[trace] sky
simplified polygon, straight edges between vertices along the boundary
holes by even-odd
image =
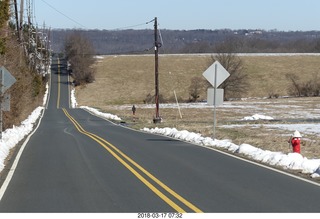
[[[44,24],[53,28],[71,28],[94,29],[104,29],[108,30],[121,29],[153,29],[153,22],[147,23],[157,17],[160,29],[190,30],[199,29],[230,29],[234,30],[241,29],[255,29],[287,31],[297,31],[320,30],[320,0],[212,0],[163,0],[159,1],[141,0],[92,0],[88,1],[82,0],[30,0],[33,4],[33,12],[34,22],[41,26]]]

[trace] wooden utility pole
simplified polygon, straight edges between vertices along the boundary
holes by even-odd
[[[23,43],[24,42],[23,31],[23,20],[24,4],[24,0],[21,0],[20,3],[20,15],[19,24],[20,32],[19,30],[20,35],[20,39]]]
[[[158,30],[157,25],[158,27],[157,21],[157,17],[155,17],[154,22],[154,34],[155,52],[155,96],[156,110],[156,114],[153,120],[155,124],[156,123],[160,123],[161,121],[161,119],[159,113],[159,84],[158,73],[159,75],[158,68],[158,50],[159,46],[158,37]]]
[[[21,42],[20,30],[19,21],[18,13],[17,4],[17,0],[14,0],[15,17],[16,21],[16,25],[18,36],[19,42]]]

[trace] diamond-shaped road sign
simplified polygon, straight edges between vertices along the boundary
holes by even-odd
[[[16,81],[16,80],[6,68],[2,66],[1,68],[0,66],[0,78],[1,94],[2,94],[13,85]]]
[[[211,83],[213,87],[217,86],[216,87],[215,89],[209,88],[207,92],[207,102],[209,105],[218,106],[222,104],[223,104],[223,102],[224,96],[223,98],[224,93],[223,89],[217,89],[217,87],[227,79],[230,75],[228,71],[217,61],[215,61],[203,74],[204,77]],[[216,84],[215,82],[216,79]]]
[[[230,75],[228,71],[217,61],[215,61],[203,74],[203,76],[213,85],[211,86],[215,86],[215,67],[217,64],[217,74],[216,79],[217,77],[216,85],[217,87],[227,79]]]

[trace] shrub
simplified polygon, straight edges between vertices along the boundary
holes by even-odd
[[[319,96],[320,94],[320,83],[318,79],[318,74],[314,74],[312,79],[306,82],[301,82],[299,81],[300,79],[297,75],[293,74],[287,74],[286,77],[291,81],[291,85],[288,88],[288,94],[292,96],[299,96],[297,97],[306,96],[308,97],[313,96]]]

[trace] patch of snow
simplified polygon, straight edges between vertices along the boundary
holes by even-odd
[[[71,92],[71,108],[77,108],[78,105],[75,97],[75,89],[72,89]]]
[[[245,117],[241,120],[273,120],[275,119],[269,116],[267,116],[256,114],[255,114],[252,116]]]

